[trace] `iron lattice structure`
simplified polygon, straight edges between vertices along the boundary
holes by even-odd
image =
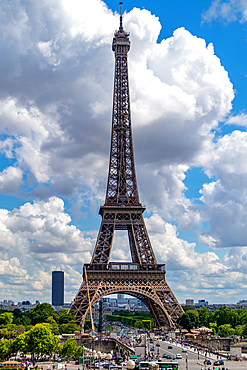
[[[177,319],[183,312],[183,310],[172,292],[165,279],[165,267],[157,263],[142,215],[145,210],[139,199],[135,170],[132,137],[127,56],[130,47],[129,34],[124,31],[122,24],[122,6],[120,2],[120,29],[114,33],[112,48],[115,54],[115,70],[112,127],[111,145],[108,182],[105,203],[100,209],[99,213],[103,217],[92,259],[90,264],[86,265],[90,300],[92,305],[106,295],[117,293],[125,293],[140,299],[149,309],[158,327],[175,328]],[[132,263],[109,263],[111,249],[115,230],[126,230],[128,234]],[[70,311],[82,327],[89,308],[89,299],[84,272],[81,286],[71,306]]]

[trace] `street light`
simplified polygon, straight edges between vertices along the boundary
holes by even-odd
[[[159,361],[159,344],[160,346],[159,342],[159,340],[157,344],[156,343],[157,349],[157,355]]]
[[[93,350],[92,355],[93,355],[93,359],[94,369],[95,370],[95,360],[97,357],[97,355],[96,350]]]
[[[186,353],[186,370],[188,370],[188,353]]]
[[[34,329],[33,332],[33,368],[35,364],[34,358],[35,350],[35,335],[36,331]]]
[[[106,358],[108,361],[108,369],[110,370],[110,361],[112,358],[112,356],[109,352],[106,357]]]
[[[102,355],[103,354],[99,351],[98,350],[97,354],[99,361],[99,370],[100,370],[100,362]]]

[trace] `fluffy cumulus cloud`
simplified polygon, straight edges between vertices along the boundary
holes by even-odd
[[[234,248],[221,259],[215,252],[211,251],[201,253],[196,250],[196,244],[180,239],[176,226],[166,223],[159,215],[155,214],[146,220],[152,243],[159,263],[166,263],[167,274],[167,278],[173,290],[177,291],[185,299],[189,295],[194,296],[203,291],[203,296],[210,301],[213,298],[220,301],[225,300],[224,294],[228,293],[231,298],[237,300],[239,294],[243,294],[246,289],[247,254],[246,252],[247,248]]]
[[[33,1],[32,6],[25,2],[3,7],[2,18],[9,19],[1,46],[6,49],[4,62],[6,71],[2,78],[0,127],[5,136],[2,150],[8,151],[22,171],[28,171],[36,187],[34,194],[48,197],[52,193],[37,191],[42,183],[47,183],[51,192],[55,191],[64,196],[71,196],[84,187],[90,191],[91,196],[103,197],[108,159],[114,60],[110,45],[113,32],[118,26],[118,16],[113,14],[102,1],[87,2],[50,0],[43,5]],[[230,110],[233,97],[233,89],[226,72],[215,55],[211,44],[207,46],[204,40],[198,38],[182,28],[175,31],[172,37],[157,44],[157,39],[161,26],[158,19],[148,11],[135,8],[124,17],[125,28],[131,33],[130,72],[133,119],[135,127],[135,141],[140,173],[147,170],[147,163],[158,170],[161,163],[187,164],[203,161],[204,153],[213,147],[210,131]],[[183,176],[181,165],[177,171]],[[169,190],[163,196],[169,198]],[[17,21],[22,25],[17,27]],[[153,181],[159,182],[159,177]]]
[[[64,203],[62,199],[53,197],[45,201],[38,201],[31,203],[26,203],[18,209],[14,209],[13,211],[1,210],[0,215],[1,222],[0,227],[1,240],[0,249],[1,262],[0,275],[7,286],[13,284],[23,285],[23,289],[30,294],[32,290],[38,291],[43,289],[46,296],[49,300],[49,294],[51,279],[51,270],[63,268],[67,278],[67,283],[76,276],[80,275],[83,262],[90,262],[94,240],[85,235],[73,225],[69,225],[71,221],[70,217],[64,210]],[[80,277],[76,283],[80,285]]]
[[[245,226],[247,213],[247,199],[246,192],[247,170],[246,162],[247,148],[247,136],[246,132],[235,131],[219,139],[214,151],[211,153],[212,157],[208,165],[207,171],[210,177],[216,178],[216,180],[204,185],[201,191],[201,199],[204,203],[204,207],[203,211],[204,217],[208,220],[210,228],[210,233],[208,241],[209,245],[216,247],[225,247],[246,246],[246,239],[247,235]],[[201,235],[203,238],[207,237],[207,233]]]
[[[65,270],[68,299],[72,299],[80,284],[81,265],[85,262],[89,262],[97,232],[84,233],[73,224],[64,204],[76,215],[87,217],[80,209],[81,204],[91,213],[103,202],[106,184],[110,139],[114,61],[111,45],[114,30],[118,28],[119,18],[100,0],[84,0],[10,1],[2,0],[0,15],[0,47],[2,51],[0,85],[0,129],[1,133],[0,152],[5,161],[0,173],[0,193],[33,200],[17,208],[0,210],[0,256],[2,263],[0,274],[2,285],[8,288],[8,297],[14,297],[15,284],[19,284],[26,295],[36,292],[37,297],[49,299],[51,272],[54,268]],[[230,261],[235,252],[231,252],[221,261],[214,251],[199,253],[194,244],[181,239],[174,224],[185,231],[197,226],[200,241],[212,247],[238,247],[244,245],[245,233],[243,226],[247,208],[245,195],[246,171],[246,134],[238,131],[217,139],[214,133],[218,126],[218,122],[228,118],[227,125],[246,126],[246,114],[229,117],[234,96],[233,87],[227,72],[214,52],[214,47],[183,28],[176,29],[172,36],[157,43],[161,25],[158,18],[147,10],[134,8],[124,16],[124,28],[130,33],[129,72],[135,155],[141,199],[153,215],[147,219],[156,253],[160,261],[170,264],[174,283],[178,279],[179,273],[193,285],[194,290],[206,289],[204,275],[215,277],[218,272],[218,287],[223,288],[226,271],[233,274],[237,282],[237,272],[231,271]],[[188,170],[195,167],[203,168],[210,181],[201,188],[201,199],[196,203],[187,197],[185,182]],[[112,259],[127,261],[130,257],[127,240],[116,234],[116,242],[112,252]],[[245,254],[239,261],[240,273],[245,274]],[[177,284],[177,289],[185,290],[183,284]],[[208,230],[201,228],[206,221]],[[239,180],[232,181],[232,174]]]

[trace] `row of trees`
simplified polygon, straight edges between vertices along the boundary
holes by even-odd
[[[62,345],[57,335],[52,332],[51,324],[45,323],[37,324],[30,329],[21,334],[17,335],[16,339],[2,339],[0,342],[0,359],[3,360],[15,355],[20,354],[23,356],[29,353],[33,354],[34,358],[38,359],[46,356],[51,357],[56,354],[67,358],[71,358],[75,356],[81,356],[83,352],[83,348],[77,345],[76,340],[70,338]]]
[[[28,312],[22,312],[16,308],[13,312],[0,311],[0,338],[10,339],[31,329],[35,325],[39,323],[49,323],[53,334],[57,335],[65,333],[69,334],[81,329],[80,328],[72,315],[68,314],[66,309],[61,309],[58,313],[53,309],[51,305],[47,303],[42,303],[44,304],[39,304]]]
[[[204,326],[212,329],[213,334],[217,334],[221,337],[227,337],[231,335],[238,335],[247,337],[247,311],[245,308],[237,309],[233,309],[222,305],[219,309],[214,312],[213,311],[209,311],[205,308],[200,309],[196,309],[189,307],[184,307],[185,313],[181,316],[179,320],[179,324],[185,329],[189,331],[194,328],[198,328]]]
[[[112,315],[106,315],[106,319],[109,321],[113,322],[115,321],[120,322],[126,325],[132,326],[140,329],[145,328],[150,329],[154,326],[153,319],[150,313],[145,311],[137,312],[131,312],[127,310],[126,311],[122,310],[118,311],[114,311]]]
[[[222,337],[228,337],[232,335],[235,335],[247,337],[247,310],[244,308],[238,309],[234,309],[224,306],[222,306],[214,312],[205,308],[197,309],[186,306],[184,308],[185,313],[179,318],[179,325],[183,328],[189,331],[192,329],[196,329],[200,327],[205,326],[211,329],[213,334]],[[113,312],[113,315],[107,315],[107,320],[112,322],[116,321],[138,328],[145,328],[150,329],[155,326],[151,314],[148,312],[133,312],[121,310]]]

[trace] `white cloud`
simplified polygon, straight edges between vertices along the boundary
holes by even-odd
[[[24,291],[30,295],[32,290],[38,291],[44,289],[44,296],[49,295],[51,279],[51,271],[58,268],[64,270],[67,275],[67,285],[74,274],[76,276],[80,275],[82,264],[90,262],[92,252],[95,241],[86,236],[78,229],[74,225],[70,225],[71,219],[69,215],[64,212],[64,203],[62,199],[53,197],[46,201],[38,201],[31,203],[26,203],[18,209],[16,208],[12,211],[0,210],[0,253],[1,263],[0,274],[4,280],[7,287],[12,284],[11,292],[14,292],[14,286],[20,285],[25,285]],[[14,297],[21,299],[22,295],[22,290],[19,295],[15,292]],[[76,282],[79,289],[80,280]]]
[[[152,244],[158,261],[166,264],[166,278],[173,291],[175,290],[179,296],[181,301],[187,299],[188,295],[200,298],[203,293],[203,298],[212,302],[212,298],[218,302],[226,301],[223,292],[227,293],[234,303],[239,294],[245,294],[246,288],[245,276],[247,267],[247,248],[232,248],[222,260],[215,252],[207,252],[201,253],[197,251],[196,245],[180,238],[176,226],[166,223],[159,215],[155,214],[145,220]],[[238,286],[238,290],[236,292],[236,286]]]
[[[25,28],[19,30],[20,35],[12,34],[10,24],[6,31],[6,37],[12,37],[12,43],[18,43],[21,36],[26,47],[16,49],[16,53],[7,70],[5,86],[10,86],[14,68],[19,64],[21,68],[15,78],[15,94],[11,97],[2,95],[0,126],[9,137],[12,156],[16,158],[22,171],[29,171],[37,182],[50,184],[49,190],[71,197],[74,192],[86,187],[90,200],[96,192],[98,197],[103,198],[108,161],[114,60],[110,45],[112,40],[113,30],[118,27],[119,19],[100,1],[89,2],[83,1],[61,2],[53,0],[50,4],[50,10],[44,5],[35,3],[31,11],[25,2],[21,8],[15,9],[10,8],[10,12],[19,12]],[[212,137],[209,132],[231,108],[233,89],[226,72],[215,55],[211,44],[206,46],[205,41],[194,36],[182,28],[175,31],[173,36],[157,45],[157,40],[161,27],[159,20],[148,11],[135,8],[124,16],[124,26],[130,33],[131,40],[130,63],[130,87],[131,91],[135,145],[138,159],[137,163],[148,163],[158,172],[161,161],[168,161],[175,166],[179,163],[185,163],[185,167],[191,163],[200,164],[205,160],[204,156],[212,147]],[[48,190],[45,194],[37,189],[33,194],[47,197]],[[20,63],[28,57],[28,66]],[[43,11],[47,16],[37,18]],[[183,188],[179,185],[178,192]]]
[[[241,114],[229,116],[225,123],[225,124],[232,125],[245,126],[246,128],[247,124],[247,115],[244,113],[239,113]]]
[[[232,133],[223,137],[218,140],[215,150],[211,154],[211,158],[206,169],[210,177],[215,177],[218,181],[213,181],[208,184],[204,184],[201,192],[202,196],[201,199],[204,204],[202,217],[209,222],[209,232],[216,241],[212,241],[215,247],[223,247],[246,246],[246,237],[247,237],[245,224],[247,215],[247,198],[246,193],[247,171],[246,159],[247,151],[247,136],[246,132],[234,131]]]
[[[12,266],[13,278],[5,281],[8,294],[12,294],[18,277],[14,276],[13,258],[17,258],[20,264],[20,271],[27,271],[19,282],[27,296],[34,289],[37,295],[49,297],[51,269],[65,269],[70,299],[80,285],[81,263],[89,262],[95,241],[71,224],[71,219],[65,210],[63,200],[52,196],[60,194],[74,204],[78,214],[78,203],[98,208],[94,201],[103,203],[106,185],[110,139],[114,60],[111,45],[114,30],[118,28],[119,18],[102,1],[50,0],[46,2],[33,1],[31,6],[27,1],[10,3],[6,0],[0,14],[1,47],[0,108],[1,153],[13,162],[0,172],[0,186],[2,193],[16,194],[26,178],[30,190],[28,196],[44,200],[36,200],[11,211],[0,210],[0,256],[7,266]],[[164,221],[177,222],[180,229],[199,227],[203,221],[208,221],[210,232],[201,232],[200,240],[212,247],[242,245],[245,238],[246,201],[245,197],[246,169],[245,133],[235,133],[216,140],[212,131],[230,113],[234,92],[227,72],[214,52],[213,45],[181,28],[175,30],[172,36],[157,43],[161,25],[158,18],[146,9],[135,9],[124,15],[124,27],[130,34],[131,47],[129,58],[130,89],[135,155],[141,199],[155,215],[147,220],[157,256],[172,267],[172,277],[180,286],[182,280],[189,282],[194,291],[213,287],[213,277],[218,273],[216,284],[219,288],[224,286],[225,273],[231,269],[227,261],[220,260],[214,252],[198,253],[194,244],[178,238],[176,227]],[[186,188],[184,184],[187,171],[193,166],[204,167],[209,177],[215,179],[201,189],[203,209],[185,196]],[[124,261],[130,259],[129,250],[123,249],[116,235],[116,244],[111,257]],[[227,124],[246,125],[246,116],[242,114],[228,118]],[[240,280],[242,286],[243,276],[232,275],[234,281]],[[213,276],[206,285],[204,274]],[[245,274],[243,261],[240,274]],[[182,269],[182,278],[177,272]]]
[[[18,193],[19,187],[22,183],[22,180],[23,172],[20,168],[12,167],[14,166],[10,166],[4,170],[0,173],[0,191],[4,194],[13,194]]]
[[[218,0],[214,0],[211,5],[209,9],[202,14],[202,17],[203,21],[207,22],[211,22],[211,21],[220,19],[221,20],[225,20],[229,22],[232,22],[238,20],[242,23],[246,22],[247,18],[247,5],[246,0],[230,0],[224,1]]]

